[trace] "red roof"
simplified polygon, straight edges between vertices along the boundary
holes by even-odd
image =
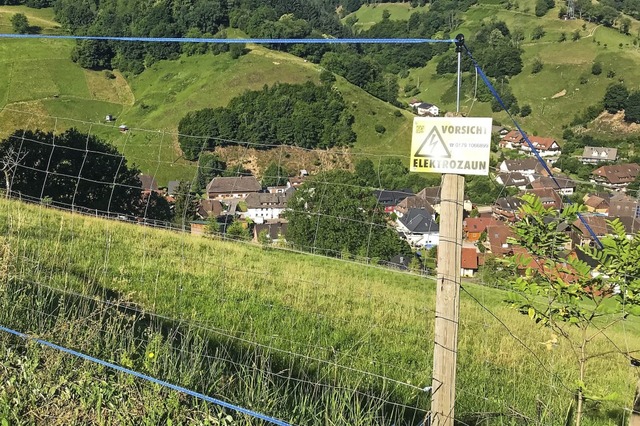
[[[469,218],[465,219],[465,231],[475,233],[481,233],[485,231],[488,226],[497,225],[501,224],[498,220],[490,217],[479,217],[475,218]]]
[[[536,148],[544,151],[545,150],[549,150],[556,141],[555,139],[536,136],[529,136],[530,141]]]
[[[502,137],[501,142],[505,142],[520,143],[523,139],[523,137],[520,131],[516,130],[513,130],[508,133]]]
[[[478,255],[475,247],[471,248],[462,248],[461,268],[465,269],[478,269]]]

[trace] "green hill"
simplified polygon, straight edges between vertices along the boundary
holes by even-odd
[[[117,72],[112,74],[83,70],[68,59],[74,42],[54,40],[1,40],[0,75],[6,76],[0,80],[0,136],[20,127],[37,127],[61,130],[72,125],[93,133],[113,142],[146,173],[155,175],[161,185],[172,179],[191,179],[195,173],[192,164],[182,160],[175,133],[178,122],[187,111],[208,107],[223,106],[237,94],[279,82],[299,83],[306,81],[317,81],[321,68],[294,56],[257,46],[249,46],[250,52],[234,61],[229,55],[184,56],[174,61],[159,61],[139,75],[126,78]],[[510,27],[524,29],[524,69],[521,74],[512,78],[510,84],[521,105],[529,104],[533,114],[520,120],[524,128],[542,135],[560,137],[564,126],[577,114],[601,99],[608,84],[622,80],[631,88],[640,86],[640,75],[634,71],[640,66],[640,52],[633,40],[640,24],[633,20],[629,36],[616,30],[578,20],[569,21],[558,19],[558,6],[541,19],[533,15],[534,1],[528,0],[509,10],[494,2],[482,2],[459,16],[462,23],[457,30],[471,38],[483,22],[494,19],[504,20]],[[397,116],[397,109],[339,78],[336,85],[354,112],[357,141],[350,153],[357,155],[407,155],[410,137],[411,114],[404,110]],[[401,98],[405,102],[414,97],[437,104],[444,111],[455,110],[455,75],[436,75],[437,57],[422,68],[410,70],[408,76],[400,80]],[[15,12],[26,13],[30,21],[47,33],[59,31],[50,9],[39,10],[3,5],[0,9],[0,25],[10,29],[9,18]],[[409,3],[380,4],[364,7],[353,14],[363,23],[380,21],[384,10],[390,11],[390,19],[406,19],[410,13],[424,8],[411,9]],[[489,105],[473,99],[475,75],[464,76],[466,89],[462,101],[462,111],[473,116],[492,115]],[[259,170],[274,159],[267,153],[245,153],[245,160]],[[531,41],[531,30],[538,25],[544,26],[545,34],[540,40]],[[304,166],[319,161],[316,157],[300,157],[291,167]],[[590,73],[594,61],[603,63],[603,71],[598,77]],[[406,85],[418,86],[419,94],[402,97]],[[545,63],[539,74],[530,73],[535,58]],[[116,131],[119,124],[125,124],[134,130],[124,134]],[[508,117],[503,113],[495,113],[494,117],[507,125]],[[116,123],[103,123],[107,113],[117,117]],[[577,29],[582,37],[574,43],[570,36]],[[558,42],[561,32],[568,34],[568,41]],[[375,131],[377,123],[386,129],[382,134]]]
[[[214,372],[215,378],[196,373],[192,386],[204,384],[208,394],[235,397],[235,401],[298,424],[314,424],[317,417],[338,425],[391,424],[378,416],[391,406],[376,404],[365,407],[366,398],[354,398],[323,400],[340,395],[314,390],[315,398],[307,397],[304,382],[376,395],[386,401],[428,410],[428,399],[420,389],[431,384],[435,286],[433,280],[375,267],[274,249],[264,249],[255,244],[223,241],[55,211],[47,207],[0,200],[2,275],[21,290],[2,294],[20,296],[19,309],[2,309],[1,324],[44,336],[101,357],[149,369],[144,357],[151,343],[139,343],[114,356],[95,341],[70,341],[66,330],[77,330],[88,317],[69,329],[70,313],[84,311],[86,303],[107,297],[118,306],[132,307],[194,326],[191,332],[209,340],[219,363],[232,363],[242,354],[259,353],[260,371],[280,372],[284,380],[249,383],[239,395],[233,380],[218,380],[228,366]],[[505,292],[465,282],[460,304],[460,319],[457,416],[470,422],[476,414],[490,412],[506,422],[514,412],[525,417],[547,419],[554,425],[565,415],[578,373],[573,353],[562,340],[552,351],[545,347],[550,333],[504,304]],[[591,403],[584,425],[619,424],[621,407],[630,405],[636,377],[625,357],[613,354],[588,361],[588,387],[594,395],[611,395],[607,401]],[[604,335],[596,335],[590,345],[591,354],[612,350],[608,339],[631,351],[638,346],[639,321],[631,319],[608,328]],[[181,381],[191,377],[193,367],[176,365],[166,350],[154,374],[162,377],[165,371],[182,372],[175,378]],[[37,299],[51,291],[70,295],[62,299],[54,295],[44,301]],[[104,404],[113,407],[119,401],[109,401],[106,393]],[[92,406],[78,405],[77,410],[90,410]],[[256,385],[263,389],[256,399]],[[141,335],[142,342],[153,336]]]

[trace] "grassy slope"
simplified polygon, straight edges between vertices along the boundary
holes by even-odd
[[[108,292],[161,314],[176,318],[190,319],[253,341],[390,377],[401,382],[422,386],[429,385],[432,355],[434,286],[432,281],[405,274],[329,259],[272,250],[266,251],[256,246],[218,241],[63,213],[45,208],[1,200],[0,205],[0,227],[15,256],[17,270],[22,278],[102,298]],[[534,416],[536,395],[547,403],[555,424],[566,408],[569,398],[565,387],[572,388],[576,375],[572,354],[563,342],[550,353],[541,342],[549,340],[549,332],[536,326],[503,304],[504,292],[466,283],[465,288],[507,325],[531,350],[524,349],[496,320],[466,294],[462,293],[459,356],[459,395],[457,413],[462,416],[472,412],[505,412],[511,407],[530,416]],[[624,358],[612,355],[604,359],[595,359],[588,367],[593,392],[618,392],[616,403],[604,405],[613,409],[620,404],[628,404],[632,396],[635,376]],[[632,349],[640,345],[637,335],[639,324],[634,320],[621,327],[610,328],[606,334],[619,344]],[[377,388],[376,381],[346,370],[331,368],[331,382]],[[427,402],[412,390],[400,387],[394,399],[425,408]],[[300,367],[324,376],[328,372],[304,359],[296,359]],[[592,348],[601,352],[609,349],[605,338],[598,337]],[[593,418],[585,424],[614,424],[612,420]]]
[[[640,52],[632,45],[633,37],[624,35],[613,29],[586,23],[586,30],[581,29],[585,22],[580,20],[568,21],[557,19],[557,9],[552,10],[544,17],[538,18],[532,13],[534,2],[521,3],[520,11],[506,11],[501,6],[484,3],[473,7],[463,16],[464,24],[457,30],[469,36],[477,31],[482,22],[495,18],[505,21],[510,28],[523,28],[525,33],[523,62],[525,66],[522,73],[512,79],[511,85],[520,105],[529,104],[534,112],[528,118],[518,118],[524,128],[545,135],[559,137],[562,133],[562,126],[569,123],[573,117],[587,107],[600,101],[608,84],[623,79],[628,86],[634,88],[640,86],[640,75],[635,71],[640,65]],[[423,69],[413,70],[404,83],[420,84],[423,100],[435,103],[447,110],[455,110],[455,79],[453,75],[435,76],[435,63],[430,63]],[[475,116],[491,114],[488,105],[479,104],[467,95],[462,98],[462,109]],[[547,33],[540,41],[532,42],[530,36],[532,29],[541,24]],[[569,41],[562,43],[557,42],[561,32],[565,32],[569,40],[576,29],[580,30],[582,38],[576,42]],[[536,75],[531,75],[531,66],[537,56],[545,65],[543,71]],[[596,61],[603,63],[603,73],[598,76],[591,75],[591,65]],[[506,114],[500,113],[495,116],[504,123],[509,122]],[[555,99],[550,97],[565,89],[568,95]],[[608,70],[615,70],[616,76],[612,79],[606,77]],[[639,24],[635,21],[632,26],[631,34],[636,34]],[[589,83],[581,85],[579,81],[582,76],[587,77]],[[474,75],[469,75],[468,79],[473,80]]]
[[[115,79],[107,79],[103,73],[84,70],[69,60],[73,42],[55,40],[1,40],[0,45],[0,75],[6,76],[0,80],[0,136],[5,136],[15,128],[36,127],[60,131],[73,126],[89,131],[115,143],[126,155],[130,163],[135,163],[146,173],[155,175],[161,185],[172,179],[192,179],[195,172],[192,164],[181,159],[176,136],[177,124],[187,111],[209,107],[225,106],[229,100],[247,90],[257,90],[277,82],[300,83],[307,81],[318,82],[319,67],[294,56],[250,45],[250,53],[234,61],[228,54],[184,57],[176,61],[162,61],[127,82],[118,72]],[[405,154],[409,146],[410,114],[403,112],[403,118],[394,117],[392,107],[341,79],[335,84],[351,106],[356,119],[354,127],[357,134],[356,151],[374,154]],[[0,7],[0,21],[8,25],[8,17],[17,12],[25,12],[31,22],[41,24],[44,32],[57,32],[51,10],[34,10],[23,7]],[[126,124],[133,130],[125,135],[116,131],[119,124]],[[118,118],[116,123],[104,124],[103,119],[108,113]],[[384,135],[376,134],[374,127],[378,122],[388,130]]]
[[[358,10],[344,17],[341,21],[345,22],[348,17],[353,16],[359,18],[354,27],[355,30],[367,30],[376,23],[382,20],[382,15],[385,10],[390,13],[389,19],[394,20],[407,20],[412,13],[418,11],[423,12],[428,10],[428,5],[422,7],[412,8],[409,2],[405,3],[381,3],[361,6]]]

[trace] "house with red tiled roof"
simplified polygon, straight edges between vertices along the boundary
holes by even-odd
[[[609,210],[609,201],[606,199],[597,195],[591,194],[586,194],[583,198],[583,202],[588,212],[595,213],[607,214]]]
[[[598,238],[598,239],[608,234],[610,231],[605,217],[601,216],[591,216],[583,215],[572,224],[579,230],[578,238],[577,245],[589,245],[594,242],[593,234]]]
[[[556,140],[552,138],[541,137],[537,136],[528,136],[529,140],[540,156],[544,157],[549,156],[558,156],[561,152],[560,147]],[[525,140],[522,144],[521,149],[522,151],[531,153],[532,150],[529,144]]]
[[[487,237],[487,244],[490,251],[494,256],[500,256],[513,253],[513,248],[512,244],[508,242],[508,238],[513,238],[515,235],[509,226],[505,224],[501,224],[499,225],[494,225],[486,227]]]
[[[633,163],[622,164],[605,166],[600,167],[592,172],[592,177],[591,181],[609,188],[613,188],[623,190],[632,182],[637,178],[640,173],[640,165]]]
[[[466,277],[473,277],[478,269],[478,255],[477,251],[475,247],[462,247],[461,266],[461,276]]]
[[[463,222],[463,230],[466,235],[466,239],[471,242],[478,241],[482,233],[485,232],[488,226],[494,226],[502,223],[496,219],[489,217],[477,217],[475,218],[466,218]]]
[[[500,148],[509,149],[520,149],[524,140],[523,136],[519,130],[511,130],[507,134],[503,136],[499,143]]]

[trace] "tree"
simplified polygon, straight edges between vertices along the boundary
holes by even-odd
[[[251,238],[247,225],[239,221],[235,221],[226,228],[226,234],[229,238],[237,240],[248,240]]]
[[[596,76],[601,74],[602,72],[602,64],[599,62],[594,62],[591,69],[591,73]]]
[[[19,162],[12,175],[11,188],[4,188],[37,199],[50,197],[54,204],[70,207],[81,207],[108,212],[127,214],[135,214],[139,211],[141,188],[138,169],[127,165],[126,159],[111,145],[95,136],[82,133],[75,129],[70,129],[56,136],[51,132],[24,130],[17,130],[0,144],[0,158],[11,157],[11,152],[17,153]]]
[[[640,123],[640,91],[635,91],[628,97],[625,106],[625,113],[624,120],[628,122]]]
[[[526,117],[531,114],[532,111],[530,105],[526,104],[522,106],[522,107],[520,110],[520,114],[522,117]]]
[[[532,73],[535,74],[541,71],[542,70],[544,65],[541,59],[539,58],[535,58],[532,67]]]
[[[30,28],[28,20],[25,14],[21,13],[18,13],[13,15],[10,19],[12,26],[14,32],[20,34],[25,34],[29,33]]]
[[[283,186],[287,184],[289,175],[288,171],[280,164],[273,162],[268,165],[263,174],[262,181],[262,187],[277,186]]]
[[[532,29],[531,39],[533,40],[537,40],[541,39],[545,34],[545,31],[543,27],[541,26],[537,26]]]
[[[143,194],[140,206],[137,213],[139,217],[156,221],[169,222],[173,219],[173,214],[169,202],[161,195],[155,191],[151,191]]]
[[[578,41],[581,37],[580,31],[581,30],[577,29],[573,32],[572,33],[572,41]]]
[[[608,86],[605,93],[603,101],[604,107],[608,112],[612,114],[624,109],[628,98],[629,94],[628,90],[624,84],[620,83],[616,83]]]
[[[215,154],[209,152],[205,152],[198,157],[198,169],[196,177],[196,181],[194,190],[199,193],[204,191],[206,187],[213,178],[223,175],[227,167],[226,163]]]
[[[514,255],[506,261],[509,267],[524,270],[524,275],[514,274],[503,281],[515,291],[509,295],[509,301],[513,307],[539,324],[551,329],[555,334],[549,342],[549,349],[559,338],[571,345],[578,367],[575,425],[580,426],[585,398],[597,398],[587,384],[586,365],[590,359],[606,355],[591,352],[590,345],[604,330],[593,322],[600,317],[608,317],[608,327],[622,320],[629,314],[640,315],[640,234],[632,240],[627,239],[625,228],[619,220],[607,221],[613,231],[612,235],[601,238],[602,248],[581,247],[583,252],[597,262],[596,270],[599,274],[592,274],[591,266],[575,257],[563,255],[564,246],[570,239],[568,234],[560,230],[560,225],[573,223],[577,214],[585,208],[576,204],[566,207],[560,214],[554,208],[545,208],[536,196],[527,194],[522,197],[523,203],[520,212],[521,219],[511,226],[515,236],[513,242],[523,247],[527,254]],[[569,332],[573,328],[577,328],[578,334]],[[616,313],[611,315],[612,308]]]
[[[323,173],[313,177],[300,187],[288,202],[288,210],[285,215],[289,222],[286,234],[287,241],[304,250],[317,252],[332,256],[340,256],[342,251],[370,258],[376,257],[386,261],[398,254],[409,256],[411,251],[406,241],[399,238],[396,232],[386,224],[383,210],[370,191],[358,185],[355,175],[342,169]]]
[[[198,202],[195,196],[190,192],[191,186],[190,182],[181,181],[179,184],[175,194],[175,199],[173,213],[175,223],[181,225],[187,224],[192,220],[196,218],[196,214],[198,207]]]

